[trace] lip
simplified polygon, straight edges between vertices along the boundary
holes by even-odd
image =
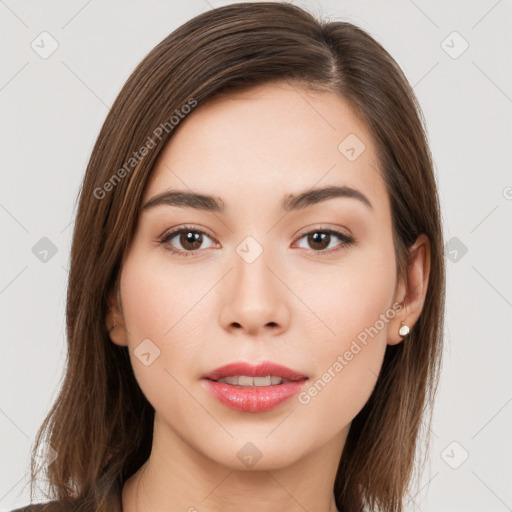
[[[270,362],[263,362],[256,366],[243,362],[237,362],[220,367],[204,375],[202,380],[208,391],[221,403],[235,410],[245,412],[262,412],[271,410],[297,394],[303,387],[308,377],[287,367]],[[276,376],[291,381],[277,385],[254,387],[237,386],[217,381],[219,378],[241,375],[256,377],[264,377],[270,375]]]
[[[245,362],[235,362],[217,368],[202,376],[201,378],[216,381],[221,378],[239,375],[242,375],[254,377],[264,377],[270,375],[275,376],[292,381],[297,381],[308,378],[307,376],[284,366],[269,361],[265,361],[255,366]]]
[[[205,379],[203,379],[203,383],[212,395],[223,404],[237,411],[248,412],[254,413],[268,411],[275,408],[301,391],[307,379],[270,386],[264,387],[249,387],[237,386]]]

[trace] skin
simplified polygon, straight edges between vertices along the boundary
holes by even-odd
[[[216,99],[193,110],[179,126],[159,158],[145,192],[142,203],[171,188],[221,196],[227,208],[223,214],[176,206],[160,206],[142,212],[122,268],[119,298],[113,293],[106,321],[113,343],[128,347],[134,372],[142,391],[155,409],[153,448],[148,460],[124,485],[122,499],[125,512],[178,511],[336,511],[332,487],[350,424],[369,398],[377,380],[387,344],[401,343],[403,338],[397,333],[403,320],[411,329],[422,311],[430,266],[428,238],[421,235],[411,249],[406,283],[396,277],[390,204],[380,173],[374,145],[367,128],[345,101],[333,93],[313,92],[285,84],[268,84]],[[402,300],[404,305],[379,331],[308,404],[301,404],[296,397],[265,413],[237,412],[220,403],[206,389],[200,377],[214,368],[235,361],[260,362],[268,359],[308,375],[310,384],[316,382],[348,350],[357,336]],[[325,185],[350,185],[369,197],[373,210],[354,198],[334,198],[284,215],[279,206],[286,195]],[[193,256],[174,255],[157,241],[174,228],[190,224],[207,233]],[[334,234],[322,247],[303,234],[320,232],[327,227],[354,236],[356,243],[344,247]],[[348,134],[355,134],[367,147],[355,161],[349,161],[337,148]],[[264,252],[250,265],[235,250],[249,234],[257,240]],[[148,337],[161,354],[146,367],[133,352]],[[255,466],[246,468],[236,453],[250,441],[262,454]],[[195,247],[178,235],[166,244],[190,252]],[[321,248],[341,249],[322,256]]]

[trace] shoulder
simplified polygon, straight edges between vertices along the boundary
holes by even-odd
[[[31,504],[11,511],[12,512],[72,512],[73,506],[69,504],[65,504],[59,500],[55,500],[47,502],[35,504]]]
[[[97,510],[95,504],[85,499],[62,498],[60,499],[56,499],[42,503],[32,503],[24,507],[20,507],[9,512],[93,512]],[[122,487],[117,484],[112,487],[109,493],[106,509],[110,512],[122,512],[122,496],[121,491]]]

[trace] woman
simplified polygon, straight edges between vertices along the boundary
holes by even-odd
[[[439,199],[419,104],[402,72],[390,55],[367,33],[350,23],[320,21],[300,8],[286,3],[261,2],[230,5],[201,14],[174,31],[150,52],[129,78],[109,112],[94,148],[83,181],[73,239],[67,301],[68,365],[61,392],[39,431],[33,453],[48,445],[46,468],[32,464],[32,482],[42,468],[47,471],[51,500],[44,510],[122,511],[229,510],[402,511],[412,473],[418,435],[426,405],[432,406],[439,373],[442,345],[445,281]],[[43,510],[39,504],[24,510]]]

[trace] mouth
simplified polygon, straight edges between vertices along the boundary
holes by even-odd
[[[293,381],[285,379],[277,376],[270,375],[263,377],[253,377],[244,375],[232,376],[221,378],[217,380],[211,379],[207,379],[216,382],[228,384],[233,386],[242,387],[265,387],[279,385]]]
[[[278,385],[285,383],[298,381],[309,378],[308,376],[284,366],[269,361],[265,361],[255,366],[245,362],[237,362],[219,367],[203,375],[203,379],[211,380],[217,382],[221,382],[235,386],[260,387]]]
[[[271,410],[295,395],[300,391],[309,377],[292,369],[270,362],[265,362],[255,366],[242,362],[222,366],[202,376],[205,387],[219,402],[235,410],[245,412],[262,412]]]

